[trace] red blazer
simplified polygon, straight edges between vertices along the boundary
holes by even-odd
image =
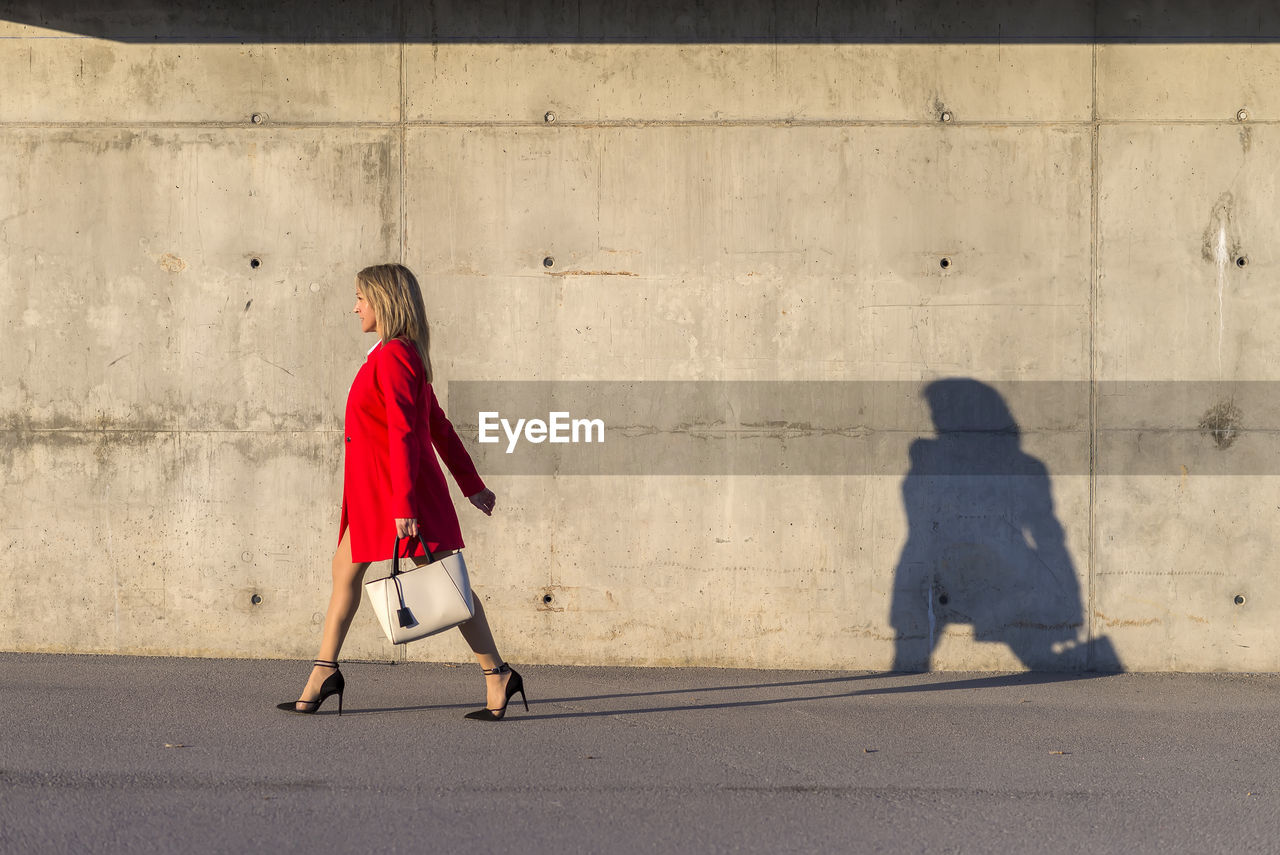
[[[339,539],[349,526],[352,562],[382,561],[392,557],[396,518],[417,519],[421,538],[432,551],[464,547],[458,520],[436,453],[440,455],[466,497],[486,489],[469,455],[437,401],[415,346],[398,339],[375,345],[352,383],[345,411],[343,503]],[[420,543],[412,554],[425,554]]]

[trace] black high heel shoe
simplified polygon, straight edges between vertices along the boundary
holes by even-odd
[[[325,660],[314,660],[313,665],[334,668],[335,673],[327,677],[320,688],[320,692],[315,700],[307,701],[301,700],[281,703],[277,705],[278,709],[299,714],[313,714],[317,712],[324,701],[330,696],[336,694],[338,698],[338,715],[342,715],[342,695],[345,688],[345,680],[338,668],[338,663]],[[299,703],[310,705],[309,709],[297,709]]]
[[[495,722],[503,719],[507,707],[512,697],[517,693],[521,695],[526,711],[528,711],[528,705],[521,675],[504,662],[496,669],[481,669],[485,675],[496,675],[510,672],[511,676],[506,686],[506,696],[502,707],[497,709],[486,708],[467,713],[465,717],[469,719]]]

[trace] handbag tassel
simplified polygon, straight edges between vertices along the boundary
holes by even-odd
[[[412,612],[405,603],[401,583],[397,576],[392,578],[395,584],[400,605],[396,613],[400,628],[407,628],[416,625],[417,621],[413,617]]]

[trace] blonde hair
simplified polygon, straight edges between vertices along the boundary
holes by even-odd
[[[401,264],[388,263],[367,267],[357,273],[357,280],[367,301],[373,309],[376,316],[382,343],[386,344],[395,338],[413,344],[420,356],[424,367],[426,382],[432,382],[433,375],[429,354],[429,327],[419,284],[413,273]]]

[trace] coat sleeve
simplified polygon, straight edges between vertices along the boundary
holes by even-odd
[[[419,406],[420,370],[415,356],[403,342],[394,339],[382,348],[377,367],[377,380],[386,408],[389,455],[389,472],[391,485],[390,508],[395,519],[413,519],[415,515],[411,499],[414,479],[419,467],[419,449],[413,438],[412,429]]]
[[[485,489],[484,483],[478,474],[467,450],[438,402],[431,385],[427,384],[426,388],[429,399],[431,437],[434,446],[465,496],[470,497]]]

